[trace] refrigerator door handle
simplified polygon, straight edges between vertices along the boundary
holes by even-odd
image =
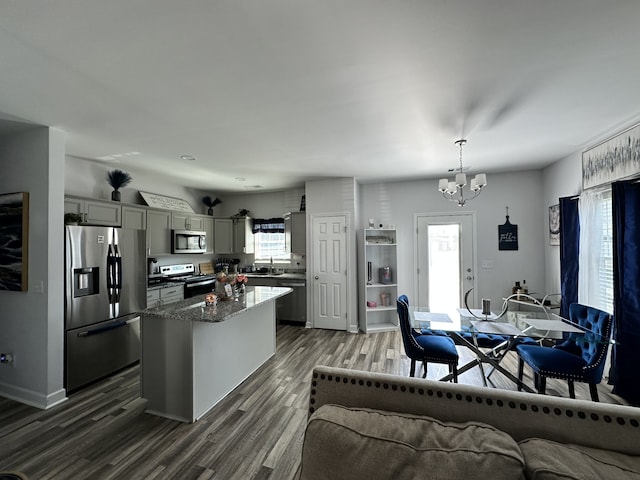
[[[107,261],[107,287],[108,291],[109,303],[113,304],[115,300],[116,293],[115,266],[115,258],[111,244],[108,248]]]
[[[114,269],[115,287],[116,301],[119,302],[122,288],[123,275],[122,268],[122,258],[118,249],[118,245],[114,245]]]
[[[122,322],[112,323],[108,325],[98,327],[91,329],[81,331],[77,333],[77,337],[84,337],[102,333],[107,331],[112,330],[126,326],[129,323],[126,321],[120,321]]]

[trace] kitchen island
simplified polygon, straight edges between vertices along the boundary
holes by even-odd
[[[147,413],[192,423],[201,417],[266,361],[275,354],[276,345],[275,300],[291,292],[291,288],[247,286],[244,294],[232,299],[218,302],[216,306],[206,306],[202,297],[189,298],[169,305],[150,308],[142,312],[141,334],[142,338],[141,371],[142,397],[147,400]]]

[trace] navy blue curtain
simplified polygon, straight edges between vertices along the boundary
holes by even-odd
[[[614,289],[614,333],[616,342],[612,350],[612,366],[610,374],[610,381],[614,386],[613,392],[635,405],[640,405],[640,376],[638,368],[640,364],[640,223],[639,219],[640,203],[640,184],[634,181],[612,183],[613,233],[614,250],[613,255]]]
[[[253,219],[252,231],[254,234],[262,232],[263,233],[285,233],[285,227],[284,218],[271,218],[269,219]]]
[[[561,296],[560,317],[569,318],[569,305],[578,301],[578,281],[579,259],[579,248],[580,228],[577,197],[565,197],[559,199],[560,211],[560,262],[561,284]]]

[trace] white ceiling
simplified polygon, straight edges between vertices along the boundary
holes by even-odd
[[[67,154],[93,160],[134,152],[110,163],[117,169],[132,167],[164,172],[184,186],[213,191],[273,190],[301,186],[305,179],[347,175],[364,182],[441,177],[458,164],[457,138],[468,138],[463,157],[473,173],[538,168],[580,150],[640,119],[640,2],[636,0],[16,0],[0,1],[0,110],[3,118],[53,126],[68,132]],[[185,154],[196,157],[195,161],[179,160]]]

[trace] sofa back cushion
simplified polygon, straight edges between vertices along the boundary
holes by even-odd
[[[490,426],[476,422],[470,422],[461,424],[444,422],[428,417],[365,409],[348,408],[335,405],[323,405],[310,418],[306,429],[302,457],[300,480],[339,479],[343,478],[352,480],[389,479],[397,480],[423,478],[445,479],[488,478],[495,480],[524,479],[524,461],[517,443],[508,435]]]
[[[613,479],[617,480],[628,479],[640,480],[640,457],[611,451],[591,448],[572,444],[563,444],[544,439],[532,438],[520,442],[520,447],[526,462],[526,478],[533,480],[551,480],[571,478],[588,480]]]

